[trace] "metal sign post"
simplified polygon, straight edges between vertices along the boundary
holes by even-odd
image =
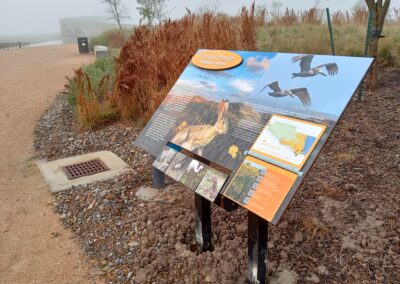
[[[211,204],[208,200],[197,194],[195,194],[195,228],[196,240],[199,251],[203,252],[207,251],[211,251],[213,249],[212,242],[211,218]]]
[[[268,233],[268,222],[253,213],[248,210],[248,279],[250,283],[265,284],[266,282],[267,267],[266,264],[267,249]]]
[[[159,189],[161,189],[165,187],[165,173],[157,169],[156,167],[152,166],[152,179],[153,187]],[[152,163],[155,161],[156,157],[152,156],[151,157],[151,161]]]

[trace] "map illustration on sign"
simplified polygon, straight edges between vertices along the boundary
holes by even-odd
[[[215,200],[223,186],[227,178],[227,175],[214,169],[210,168],[209,168],[198,186],[195,191],[198,194],[212,202]]]
[[[268,157],[274,162],[280,165],[283,163],[300,170],[301,168],[319,140],[326,128],[324,125],[317,124],[277,115],[272,115],[272,116],[268,123],[250,150],[249,154],[253,155],[254,153],[258,154],[257,157]]]
[[[273,223],[276,212],[277,212],[297,177],[297,175],[278,167],[252,157],[248,156],[243,163],[223,193],[223,195],[240,204],[247,209],[268,221]]]

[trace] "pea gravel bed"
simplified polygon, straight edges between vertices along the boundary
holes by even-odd
[[[153,201],[142,201],[135,196],[138,188],[143,185],[151,185],[150,157],[132,144],[140,130],[128,123],[118,123],[90,132],[79,131],[76,127],[73,108],[69,106],[64,95],[59,95],[52,106],[44,113],[35,130],[34,148],[38,159],[51,160],[101,150],[109,150],[117,154],[132,167],[132,171],[113,179],[73,188],[55,195],[54,207],[65,227],[73,231],[78,238],[82,249],[97,265],[96,274],[104,278],[106,283],[245,283],[247,271],[247,214],[243,208],[231,213],[212,206],[213,252],[198,253],[195,246],[194,223],[194,196],[192,191],[168,179],[168,190],[160,191],[160,197]],[[286,212],[278,226],[269,226],[268,252],[268,272],[272,283],[370,283],[400,283],[400,230],[399,155],[400,70],[387,70],[379,81],[378,91],[367,95],[363,101],[353,100],[336,130]]]

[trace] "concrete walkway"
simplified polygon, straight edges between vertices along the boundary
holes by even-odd
[[[72,233],[64,229],[52,209],[53,197],[49,192],[32,158],[33,153],[32,148],[33,132],[36,122],[51,103],[58,92],[62,90],[65,82],[65,75],[71,75],[76,67],[94,60],[94,55],[78,55],[77,45],[6,50],[0,50],[0,283],[89,283],[93,281],[88,265],[81,254],[77,243],[73,238]]]

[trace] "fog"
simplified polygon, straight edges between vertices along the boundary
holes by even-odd
[[[0,37],[10,36],[60,33],[59,22],[59,18],[83,16],[93,16],[106,15],[106,6],[99,0],[38,0],[34,1],[30,0],[0,0]],[[168,4],[168,14],[170,18],[178,18],[186,13],[185,6],[195,12],[202,6],[217,3],[218,10],[232,15],[237,13],[243,5],[249,6],[252,2],[252,0],[241,1],[237,0],[221,1],[196,1],[170,0]],[[350,9],[358,1],[354,0],[320,0],[318,6],[322,8],[329,7],[333,11],[340,9],[345,10]],[[282,0],[283,7],[288,7],[296,9],[303,9],[312,7],[316,2],[316,0]],[[126,5],[128,6],[130,17],[125,23],[137,24],[141,20],[136,8],[136,1],[132,0],[125,0]],[[257,5],[267,5],[271,7],[273,1],[257,1]],[[400,0],[392,0],[392,6],[400,7]]]

